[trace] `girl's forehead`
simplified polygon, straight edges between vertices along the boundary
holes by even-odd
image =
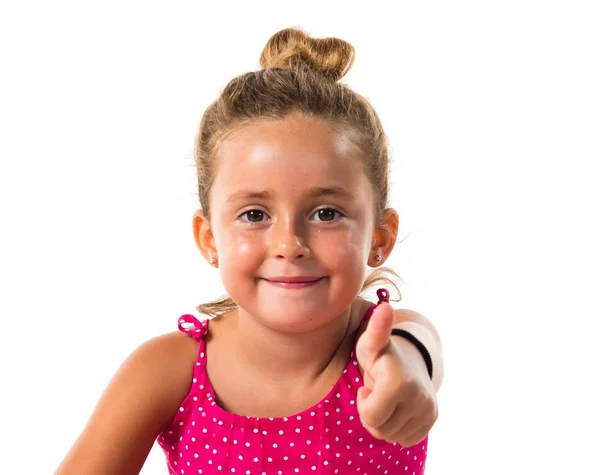
[[[356,187],[364,174],[361,153],[344,132],[321,121],[303,118],[274,121],[263,121],[241,128],[221,143],[214,158],[216,167],[215,188],[219,183],[227,189],[251,185],[260,186],[283,187],[331,186],[335,183],[340,186]]]

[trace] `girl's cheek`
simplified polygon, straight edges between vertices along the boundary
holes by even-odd
[[[252,242],[249,240],[244,238],[240,238],[236,240],[234,246],[235,250],[235,254],[241,258],[246,257],[251,254],[252,246]]]
[[[329,254],[332,262],[338,262],[342,260],[360,260],[362,255],[364,246],[361,240],[357,238],[356,230],[350,230],[350,232],[342,233],[338,235],[333,235],[328,239],[322,239],[321,243],[328,250],[327,254]]]
[[[255,241],[257,239],[244,235],[236,235],[229,238],[225,244],[225,252],[228,259],[235,267],[244,267],[251,263],[256,259],[258,254],[260,254],[260,243]]]

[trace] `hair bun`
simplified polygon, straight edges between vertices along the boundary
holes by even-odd
[[[288,28],[275,33],[268,41],[260,57],[260,64],[262,68],[277,68],[292,69],[303,64],[333,81],[337,81],[345,75],[353,64],[355,54],[354,47],[349,43],[338,38],[313,38],[298,28]]]

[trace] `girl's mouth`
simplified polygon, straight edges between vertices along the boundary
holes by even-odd
[[[323,277],[319,278],[285,278],[263,279],[268,283],[274,286],[287,289],[299,289],[313,286],[320,282],[324,278]]]

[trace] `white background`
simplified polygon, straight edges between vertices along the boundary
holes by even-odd
[[[51,474],[79,434],[110,377],[130,351],[149,338],[176,329],[177,316],[222,293],[217,271],[204,262],[192,239],[192,213],[198,206],[192,149],[201,113],[234,75],[257,69],[260,52],[272,33],[289,26],[299,26],[315,36],[339,36],[356,46],[356,61],[345,81],[374,104],[390,138],[394,158],[392,204],[401,214],[401,239],[389,262],[406,282],[400,307],[416,309],[434,321],[443,338],[446,377],[439,394],[440,416],[430,435],[427,475],[600,473],[597,453],[599,414],[597,321],[600,316],[599,293],[600,37],[595,2],[562,1],[345,2],[87,2],[62,0],[51,2],[5,2],[0,9],[0,212],[0,312],[2,473]],[[164,455],[154,446],[142,473],[167,475]]]

